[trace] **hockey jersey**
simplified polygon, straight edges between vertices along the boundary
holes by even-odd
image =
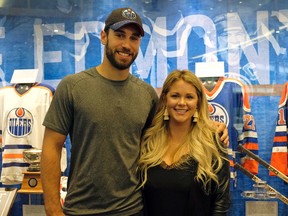
[[[288,96],[288,82],[285,83],[283,89],[278,108],[278,115],[276,123],[275,135],[274,137],[272,150],[271,161],[271,165],[277,169],[281,172],[286,175],[288,175],[288,154],[287,150],[288,146]],[[274,173],[270,171],[269,173],[272,177],[276,175]]]
[[[225,123],[228,129],[229,139],[229,143],[228,151],[231,167],[231,179],[235,179],[236,173],[233,167],[235,160],[240,160],[241,164],[248,170],[254,174],[258,174],[258,162],[244,154],[237,154],[238,150],[238,144],[241,143],[246,148],[258,156],[258,141],[255,122],[253,115],[251,113],[249,98],[248,93],[244,84],[237,79],[220,77],[211,91],[204,86],[204,90],[208,99],[210,116],[215,121]]]
[[[50,105],[54,92],[54,88],[40,83],[35,83],[29,90],[22,94],[18,93],[16,89],[16,85],[12,86],[7,86],[0,89],[0,129],[2,137],[2,159],[1,182],[7,185],[22,183],[23,177],[22,172],[28,168],[29,164],[23,160],[23,151],[26,149],[35,148],[42,149],[42,145],[44,133],[44,127],[42,124],[47,111]]]

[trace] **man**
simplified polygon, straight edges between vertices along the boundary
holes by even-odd
[[[112,11],[105,22],[105,28],[101,33],[101,42],[105,46],[103,62],[96,67],[65,77],[58,86],[43,124],[46,128],[43,144],[41,163],[41,175],[44,193],[46,215],[126,215],[142,215],[142,193],[137,188],[139,182],[136,170],[140,147],[140,141],[142,133],[150,124],[156,108],[158,97],[154,89],[148,84],[130,74],[129,70],[130,66],[137,57],[141,39],[144,34],[141,18],[131,8],[122,8]],[[71,162],[68,183],[68,190],[63,209],[61,208],[59,190],[61,149],[68,133],[71,139]],[[219,130],[224,131],[224,138],[227,138],[227,131],[221,126]]]

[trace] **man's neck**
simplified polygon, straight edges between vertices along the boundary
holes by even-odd
[[[116,68],[111,65],[103,63],[99,65],[96,68],[100,75],[101,75],[106,78],[110,80],[119,81],[124,80],[128,78],[130,71],[129,73],[129,68],[124,70],[120,70]]]

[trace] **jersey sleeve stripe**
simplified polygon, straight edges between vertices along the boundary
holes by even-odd
[[[23,158],[23,154],[5,154],[1,157],[3,157],[3,159],[9,159],[13,158],[14,159],[18,158],[22,159]]]

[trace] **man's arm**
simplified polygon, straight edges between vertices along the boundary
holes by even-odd
[[[228,128],[227,128],[225,123],[217,122],[218,121],[213,121],[214,125],[216,125],[217,129],[217,131],[219,134],[221,140],[227,148],[229,145],[229,141]]]
[[[66,136],[59,133],[48,128],[45,129],[43,144],[42,148],[41,163],[41,178],[44,194],[44,200],[46,215],[49,216],[64,216],[61,205],[60,200],[60,181],[61,173],[60,164],[61,154],[62,148],[66,139]]]

